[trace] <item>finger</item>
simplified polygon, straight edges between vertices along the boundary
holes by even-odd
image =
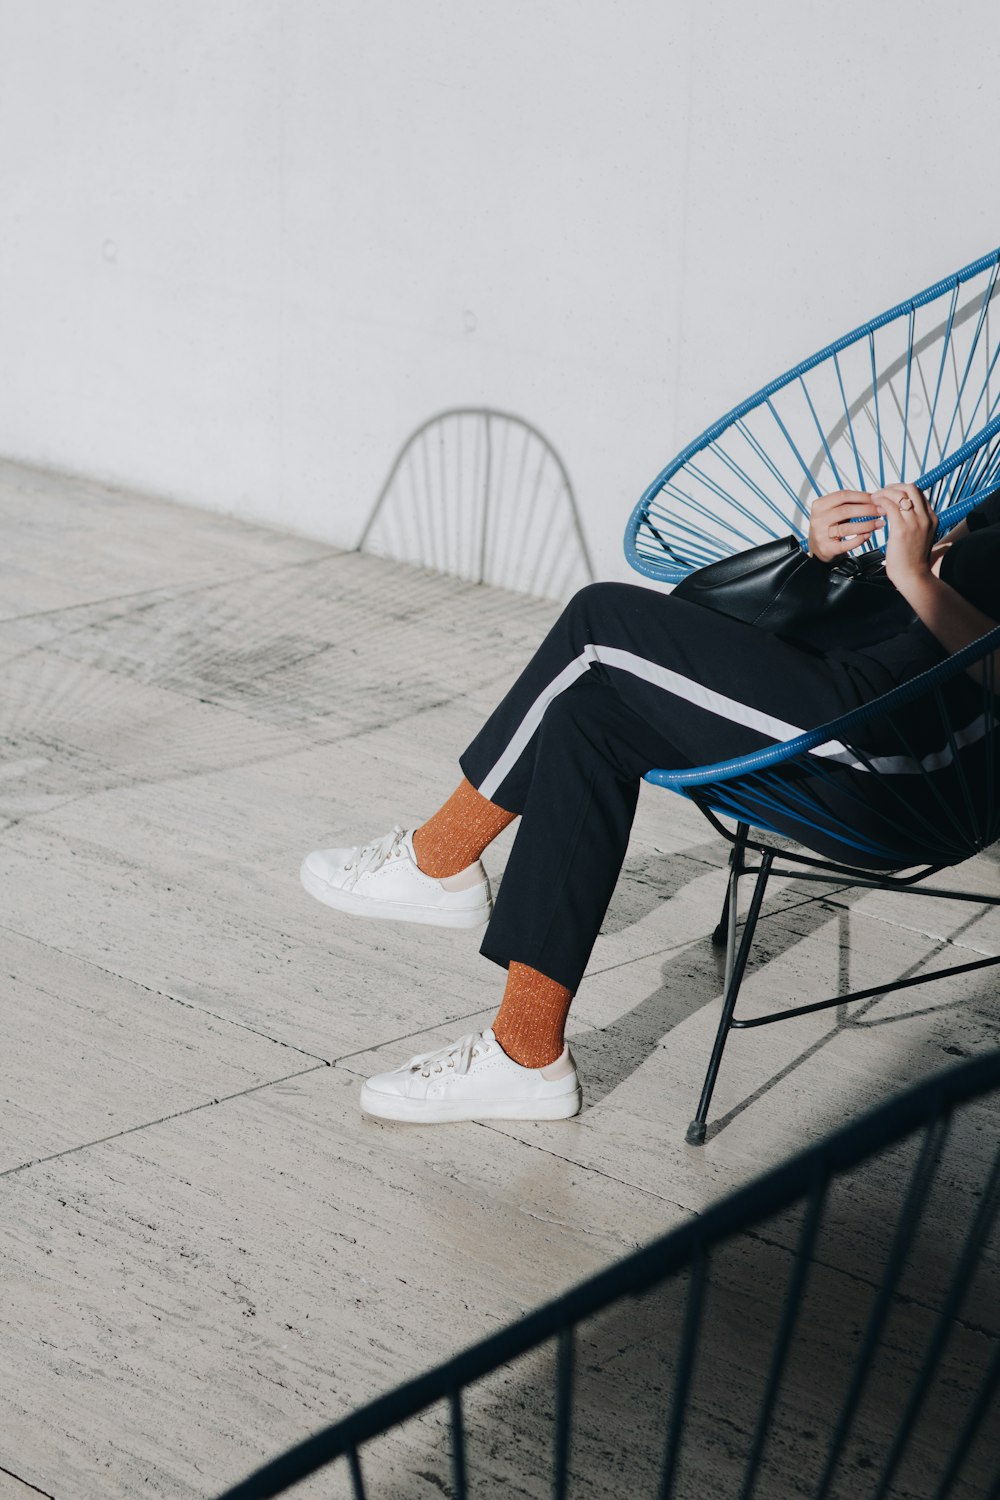
[[[850,536],[831,539],[829,546],[830,553],[837,556],[847,554],[855,549],[864,538]]]
[[[831,512],[823,519],[829,527],[861,525],[872,522],[877,522],[878,512],[870,499],[862,505],[848,508],[843,507]]]
[[[873,514],[875,509],[873,501],[869,498],[862,504],[856,504],[840,506],[827,513],[827,519],[831,521],[842,519],[846,520],[861,519],[869,517]]]
[[[930,508],[923,493],[914,484],[908,484],[903,487],[905,491],[905,495],[910,501],[914,512],[926,518],[931,515]]]
[[[888,505],[898,508],[899,502],[903,495],[905,489],[901,486],[892,485],[883,487],[873,493],[873,499],[884,505]]]
[[[870,513],[872,506],[872,497],[867,495],[856,500],[843,500],[835,507],[830,508],[829,515],[853,515]]]
[[[829,539],[834,542],[844,542],[850,547],[855,547],[868,539],[885,524],[880,516],[869,520],[862,524],[839,524],[829,529]]]
[[[817,513],[832,512],[844,504],[857,504],[864,505],[868,503],[870,497],[866,492],[854,491],[838,491],[818,497],[813,503],[813,508]]]
[[[915,510],[926,514],[928,509],[924,495],[915,485],[901,482],[882,487],[876,494],[887,499],[903,511]]]
[[[907,491],[907,484],[883,484],[882,489],[876,489],[873,493],[873,498],[882,499],[892,505],[898,505]]]
[[[837,540],[853,539],[855,544],[873,534],[881,525],[881,518],[868,520],[863,523],[855,523],[851,524],[844,522],[836,523],[829,528],[830,539]]]
[[[896,513],[900,521],[909,528],[925,534],[929,543],[936,529],[937,517],[927,504],[924,496],[915,487],[907,486],[905,492],[899,496]]]

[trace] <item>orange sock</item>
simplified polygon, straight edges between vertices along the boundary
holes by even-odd
[[[464,777],[455,792],[427,822],[413,832],[413,847],[420,870],[433,878],[440,879],[459,873],[477,860],[487,846],[516,816],[483,797]]]
[[[500,1009],[493,1023],[493,1031],[504,1052],[523,1067],[542,1068],[559,1058],[564,1046],[564,1026],[573,996],[570,990],[531,967],[512,961],[509,966],[507,982]]]

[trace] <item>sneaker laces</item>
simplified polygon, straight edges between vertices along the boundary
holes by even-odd
[[[381,838],[363,846],[353,849],[344,869],[352,874],[350,879],[345,882],[345,888],[352,889],[362,876],[380,867],[389,859],[395,857],[406,835],[406,831],[397,824],[391,831]]]
[[[482,1032],[466,1034],[455,1042],[429,1052],[415,1056],[398,1071],[403,1072],[419,1072],[425,1077],[448,1070],[461,1074],[467,1073],[473,1059],[491,1047]]]

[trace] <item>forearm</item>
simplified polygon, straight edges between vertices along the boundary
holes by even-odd
[[[935,541],[931,547],[928,560],[936,573],[939,569],[941,561],[952,545],[970,534],[967,521],[963,520],[948,532],[943,539]]]
[[[998,622],[984,614],[955,590],[928,570],[910,573],[894,582],[921,621],[950,655],[955,653],[995,628]],[[981,679],[980,663],[969,670],[977,680]]]
[[[872,500],[877,511],[888,518],[888,533],[885,555],[888,578],[947,653],[951,655],[970,645],[996,627],[997,623],[941,578],[938,573],[947,547],[933,547],[937,520],[921,491],[911,484],[892,484],[873,494]],[[968,668],[969,675],[979,682],[989,675],[991,682],[1000,668],[999,650]],[[986,597],[992,602],[992,588]]]

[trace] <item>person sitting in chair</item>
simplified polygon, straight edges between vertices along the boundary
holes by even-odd
[[[810,518],[809,549],[827,564],[864,542],[888,517],[886,572],[896,591],[882,641],[818,653],[697,605],[638,585],[596,582],[579,591],[459,760],[463,779],[437,812],[413,831],[397,827],[369,844],[311,852],[302,864],[302,884],[317,899],[340,912],[458,928],[487,927],[480,951],[507,971],[505,991],[492,1025],[365,1081],[361,1091],[362,1110],[381,1119],[426,1123],[489,1118],[553,1120],[573,1116],[581,1107],[581,1087],[563,1028],[622,867],[643,774],[652,768],[690,766],[732,758],[796,736],[871,701],[986,634],[1000,617],[1000,490],[993,494],[935,547],[936,516],[913,484],[893,484],[874,492],[839,491],[816,500]],[[495,906],[481,858],[486,846],[515,818],[521,819]],[[856,762],[839,767],[827,760],[823,775],[843,779],[855,808],[865,804]],[[940,751],[940,725],[927,724],[923,737],[929,761]],[[792,825],[786,831],[808,844],[808,836]]]

